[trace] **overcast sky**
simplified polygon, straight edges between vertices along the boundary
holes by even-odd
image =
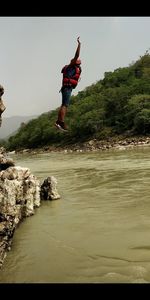
[[[74,96],[81,90],[103,78],[105,72],[112,71],[120,67],[125,67],[136,60],[150,48],[150,39],[149,35],[150,25],[150,17],[50,17],[46,17],[0,17],[0,37],[1,41],[0,52],[0,84],[4,86],[5,92],[2,98],[7,108],[3,114],[3,117],[17,116],[38,115],[56,108],[61,105],[61,95],[59,91],[61,87],[62,77],[61,70],[64,65],[68,64],[75,53],[77,45],[77,37],[80,36],[81,46],[81,50],[80,57],[82,61],[82,69],[81,80],[73,93]]]

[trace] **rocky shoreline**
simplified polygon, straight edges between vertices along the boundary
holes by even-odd
[[[41,148],[31,149],[23,149],[15,151],[12,152],[15,153],[23,153],[21,154],[28,153],[35,154],[39,153],[52,152],[62,152],[66,153],[79,152],[89,152],[102,151],[112,149],[117,149],[121,150],[130,149],[141,146],[150,146],[150,136],[142,136],[128,137],[118,136],[116,137],[111,137],[107,139],[102,140],[92,139],[88,141],[81,143],[77,143],[69,145],[61,146],[45,146]]]
[[[12,158],[9,158],[4,148],[0,148],[0,267],[1,267],[8,252],[11,248],[12,240],[15,230],[21,221],[26,217],[32,216],[35,212],[35,208],[39,207],[41,204],[41,200],[56,200],[60,198],[56,187],[57,181],[55,177],[51,176],[45,179],[41,185],[40,181],[32,173],[31,175],[30,169],[16,166]]]

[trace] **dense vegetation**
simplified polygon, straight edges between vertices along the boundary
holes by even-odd
[[[26,124],[22,124],[15,135],[10,137],[7,141],[0,142],[3,144],[10,150],[21,148],[35,148],[47,145],[53,145],[60,146],[65,144],[76,143],[81,141],[85,141],[92,138],[101,139],[120,134],[129,135],[146,135],[150,134],[150,56],[147,50],[146,53],[142,56],[134,63],[127,67],[117,69],[112,72],[106,72],[103,79],[87,87],[76,96],[72,96],[71,101],[66,118],[66,122],[69,127],[69,131],[64,133],[56,129],[54,125],[55,121],[57,118],[58,109],[43,114],[39,117],[30,121]]]

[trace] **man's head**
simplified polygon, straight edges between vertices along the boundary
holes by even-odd
[[[73,64],[80,65],[81,64],[81,60],[80,59],[74,60],[76,59],[71,59],[70,63]]]
[[[81,64],[81,60],[79,59],[77,59],[76,64],[79,65]]]

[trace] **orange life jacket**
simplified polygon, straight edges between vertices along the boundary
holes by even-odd
[[[80,78],[81,71],[81,67],[76,65],[73,66],[67,65],[65,66],[64,66],[61,72],[63,73],[62,87],[63,86],[72,86],[70,87],[75,88],[77,86],[79,78]],[[72,68],[72,71],[74,67],[75,69],[74,75],[71,76],[67,73],[69,73],[69,69],[71,70]]]

